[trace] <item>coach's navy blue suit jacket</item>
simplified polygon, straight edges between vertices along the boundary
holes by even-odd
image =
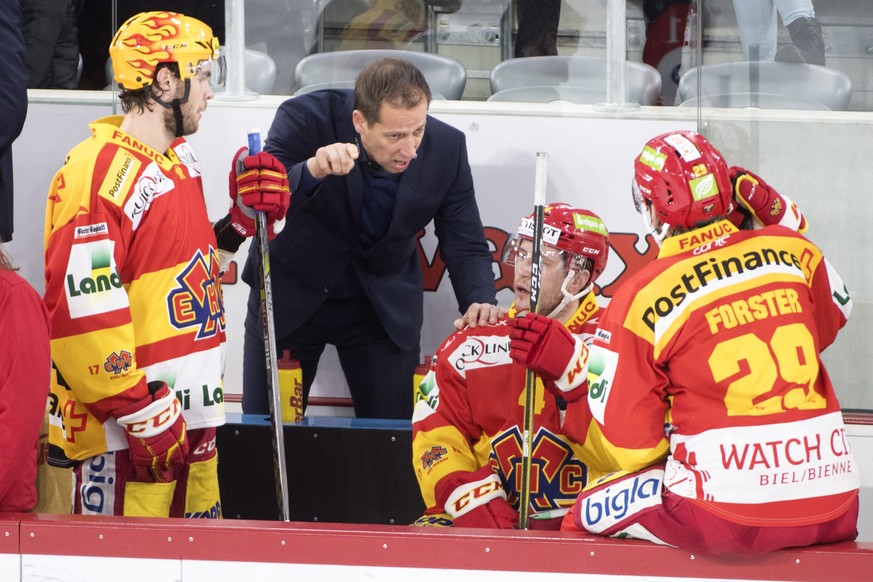
[[[474,188],[463,132],[429,116],[418,154],[401,176],[395,207],[387,234],[367,250],[361,247],[360,231],[364,190],[360,159],[348,176],[327,176],[310,195],[297,193],[305,162],[320,147],[338,142],[355,143],[356,135],[352,121],[354,96],[351,90],[322,90],[291,98],[280,106],[268,134],[265,150],[276,156],[287,167],[292,195],[284,229],[269,245],[275,327],[278,338],[293,332],[320,307],[351,261],[387,333],[402,349],[413,349],[419,344],[423,313],[422,271],[417,250],[417,235],[433,219],[441,250],[461,312],[474,302],[497,303],[490,256],[474,194]],[[242,279],[252,287],[249,314],[257,313],[258,294],[256,245],[252,243]]]
[[[21,30],[21,18],[19,2],[0,2],[0,82],[0,241],[12,241],[13,225],[13,176],[12,143],[19,136],[24,124],[28,105],[27,96],[28,73],[25,64],[25,46]]]

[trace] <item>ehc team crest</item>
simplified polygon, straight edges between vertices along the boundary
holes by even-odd
[[[215,250],[210,247],[209,256],[205,257],[199,251],[175,279],[180,285],[170,292],[167,299],[168,311],[171,324],[178,329],[197,327],[196,339],[211,337],[225,329],[223,302],[218,281],[219,265]]]
[[[546,429],[540,427],[534,436],[531,457],[531,472],[533,476],[531,486],[531,503],[536,512],[570,506],[582,490],[587,480],[587,468],[581,461],[574,457],[574,453],[567,443]],[[523,437],[518,426],[514,426],[493,437],[491,444],[490,463],[497,471],[505,487],[510,503],[514,503],[519,497],[520,493]]]

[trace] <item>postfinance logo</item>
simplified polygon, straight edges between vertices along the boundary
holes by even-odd
[[[117,205],[123,200],[130,187],[131,182],[138,172],[142,164],[129,152],[123,149],[118,149],[115,154],[104,179],[98,191],[101,196],[111,201]]]
[[[114,261],[114,241],[106,239],[98,241],[76,244],[71,247],[66,273],[65,292],[71,318],[77,318],[110,312],[114,310],[128,307],[128,301]]]
[[[220,291],[218,281],[219,266],[215,250],[210,248],[208,256],[204,256],[199,250],[176,278],[178,286],[169,293],[167,301],[170,322],[176,329],[183,330],[196,327],[196,340],[214,336],[225,329],[223,301]]]

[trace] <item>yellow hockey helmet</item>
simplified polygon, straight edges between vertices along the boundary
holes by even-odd
[[[134,90],[149,86],[153,81],[157,65],[166,62],[176,62],[179,66],[180,78],[184,80],[195,77],[204,63],[219,59],[219,39],[213,35],[212,29],[200,20],[177,13],[153,11],[140,13],[127,20],[117,31],[109,48],[115,79],[123,88]],[[213,76],[222,75],[223,67],[213,67]]]

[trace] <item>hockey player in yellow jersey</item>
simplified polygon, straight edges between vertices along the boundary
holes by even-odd
[[[589,479],[601,476],[594,449],[584,446],[591,419],[585,398],[587,387],[584,373],[590,340],[596,328],[598,305],[593,289],[594,282],[606,265],[609,247],[606,227],[594,212],[562,204],[545,206],[541,286],[537,314],[530,313],[533,217],[523,218],[517,234],[507,243],[504,262],[514,266],[514,301],[506,318],[491,322],[478,320],[448,337],[436,352],[432,366],[418,389],[413,419],[413,465],[427,510],[415,525],[425,525],[511,529],[518,527],[525,379],[527,367],[537,374],[539,384],[535,407],[530,529],[557,529],[565,513]]]
[[[124,114],[91,123],[91,136],[73,149],[51,183],[46,213],[45,240],[46,301],[52,320],[53,383],[50,398],[50,463],[72,468],[74,476],[74,514],[221,517],[214,430],[224,422],[222,381],[225,337],[225,316],[219,278],[222,267],[254,226],[243,206],[266,211],[272,229],[278,229],[290,199],[282,165],[269,155],[236,155],[245,171],[231,173],[231,212],[213,226],[207,217],[198,158],[184,137],[195,132],[214,92],[211,82],[220,81],[219,42],[205,23],[178,13],[148,12],[133,16],[119,28],[109,48]]]
[[[641,538],[699,553],[722,555],[753,554],[780,548],[855,539],[860,478],[846,437],[839,403],[820,354],[833,342],[852,311],[852,300],[837,272],[814,244],[800,234],[806,222],[787,198],[778,196],[757,176],[739,168],[729,169],[722,156],[701,134],[679,130],[651,138],[635,161],[634,202],[661,248],[657,258],[625,281],[601,316],[589,357],[589,405],[605,450],[618,471],[590,484],[579,498],[561,528],[617,537]],[[736,229],[732,194],[761,228]]]

